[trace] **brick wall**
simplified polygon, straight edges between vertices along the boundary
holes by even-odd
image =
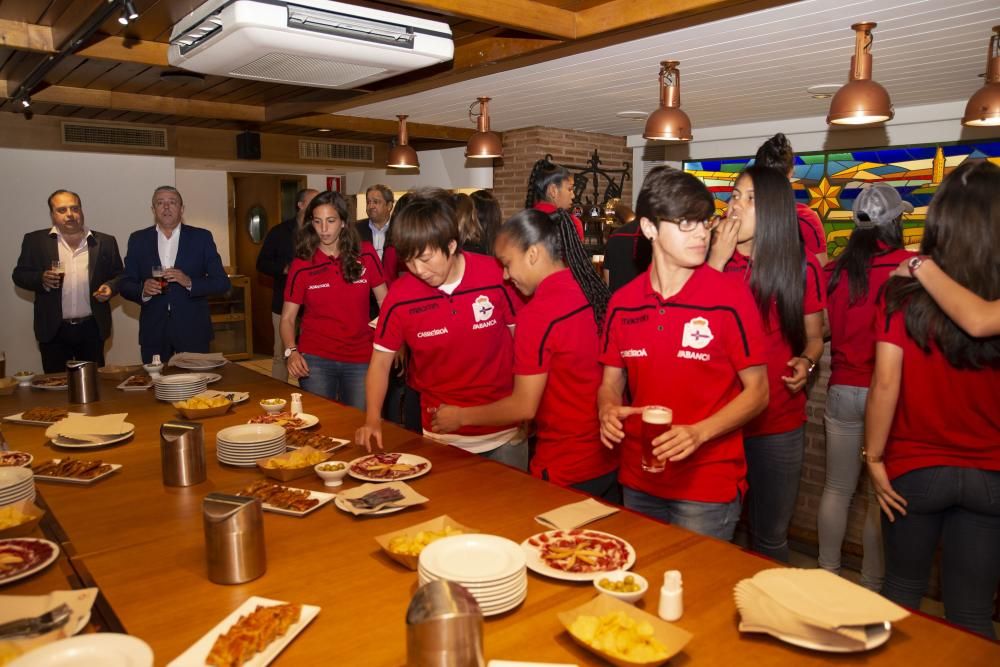
[[[505,219],[523,208],[528,180],[533,164],[548,153],[557,164],[585,165],[595,148],[599,151],[602,166],[606,168],[621,168],[623,162],[632,162],[632,150],[626,147],[626,137],[535,126],[503,132],[504,158],[494,162],[494,193],[499,201]],[[631,204],[632,182],[626,179],[623,190],[623,201]]]

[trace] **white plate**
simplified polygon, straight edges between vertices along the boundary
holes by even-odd
[[[306,413],[300,413],[295,416],[303,421],[302,425],[294,428],[294,430],[304,430],[316,425],[319,423],[319,418],[314,415]],[[278,425],[272,423],[271,425]],[[250,423],[248,420],[248,426]]]
[[[147,391],[153,386],[153,382],[151,378],[149,380],[146,384],[140,385],[126,385],[125,383],[128,379],[127,377],[123,382],[116,386],[117,389],[128,392],[135,391]]]
[[[34,378],[29,386],[34,389],[50,391],[68,391],[68,381],[66,384],[55,386],[47,386],[34,384],[35,380]]]
[[[106,472],[92,478],[86,479],[82,479],[70,477],[42,475],[35,474],[34,480],[38,481],[78,484],[81,485],[89,485],[107,477],[123,467],[121,464],[107,464],[112,467]],[[51,459],[57,463],[63,459]]]
[[[33,472],[22,467],[16,466],[4,466],[0,468],[0,494],[4,493],[14,488],[19,488],[24,485],[30,485],[33,476]]]
[[[543,535],[550,536],[556,533],[566,533],[571,532],[562,530],[544,532],[533,535],[520,544],[525,554],[527,567],[536,573],[558,579],[569,581],[591,581],[611,571],[618,570],[629,570],[636,560],[636,552],[630,543],[620,537],[600,531],[586,529],[582,530],[599,536],[618,539],[623,542],[628,551],[628,556],[626,562],[620,566],[594,572],[568,572],[551,567],[542,559],[538,548],[530,544],[530,540],[538,538]]]
[[[526,585],[527,578],[526,573],[526,568],[523,567],[514,573],[506,577],[478,582],[460,581],[456,580],[468,589],[471,593],[490,594],[507,590],[513,590]],[[418,575],[434,579],[439,579],[444,577],[425,568],[421,565],[418,565]]]
[[[243,424],[224,428],[218,431],[217,440],[235,444],[251,444],[272,442],[284,438],[285,431],[283,427],[273,424]]]
[[[60,549],[57,544],[48,540],[36,538],[25,537],[23,538],[16,538],[0,539],[0,546],[12,542],[25,542],[44,543],[48,545],[52,548],[51,554],[43,561],[28,569],[8,577],[4,577],[0,574],[0,585],[5,585],[10,583],[30,576],[44,569],[54,562],[58,557],[60,553]]]
[[[286,602],[261,597],[252,596],[202,637],[186,651],[168,664],[168,667],[204,667],[206,659],[217,638],[232,627],[241,617],[250,613],[258,606],[276,606]],[[269,644],[263,652],[255,654],[243,667],[264,667],[274,660],[280,653],[319,613],[321,607],[303,604],[299,621],[289,627],[286,633]]]
[[[337,443],[329,448],[320,450],[328,454],[330,454],[350,445],[352,441],[347,439],[337,438],[330,436],[321,436],[326,440]],[[285,444],[289,451],[297,450],[301,447],[290,442]]]
[[[864,648],[854,649],[843,646],[834,646],[813,642],[803,638],[782,634],[775,631],[767,631],[767,633],[783,641],[793,645],[808,649],[826,652],[847,653],[866,651],[879,647],[887,642],[891,634],[891,625],[888,621],[881,625],[866,626],[866,642]]]
[[[230,392],[219,390],[206,390],[203,394],[207,396],[224,396],[230,399],[234,405],[236,404],[240,404],[249,400],[250,394],[247,392],[242,392],[234,391]]]
[[[135,431],[135,426],[127,422],[123,422],[130,430],[124,434],[103,436],[101,441],[95,443],[72,440],[67,439],[61,436],[57,436],[51,439],[52,444],[64,448],[72,448],[81,449],[101,447],[124,441],[133,436]]]
[[[26,420],[22,419],[23,412],[4,417],[3,420],[4,421],[29,425],[50,426],[57,422],[47,422],[31,420]],[[84,413],[76,412],[68,412],[66,416],[84,416]]]
[[[17,467],[28,468],[34,459],[33,455],[27,452],[10,450],[12,451],[0,452],[0,457],[18,454],[28,456],[27,462],[16,465],[12,464],[3,465],[5,464],[0,463],[0,467]]]
[[[262,503],[262,509],[265,511],[299,517],[305,516],[319,509],[334,499],[337,494],[315,491],[309,491],[309,498],[319,500],[319,503],[310,509],[303,511],[297,511],[275,507],[267,503]],[[288,488],[294,488],[297,490],[307,490],[294,487],[285,487]]]
[[[204,373],[195,373],[204,378],[207,382],[207,384],[211,384],[219,381],[223,378],[220,374],[203,372]],[[213,368],[217,366],[212,366]]]
[[[511,575],[523,570],[526,564],[525,554],[516,542],[494,535],[469,533],[441,538],[426,546],[420,553],[419,564],[426,572],[451,581],[475,583],[480,582],[492,582],[505,579]]]
[[[222,367],[228,362],[224,360],[222,361],[210,362],[199,364],[186,363],[182,361],[173,364],[173,366],[179,368],[187,370],[198,371]]]
[[[115,633],[94,633],[56,641],[33,650],[10,663],[9,667],[80,667],[86,665],[100,665],[104,667],[149,667],[153,665],[153,652],[147,643],[133,636]]]
[[[354,515],[359,517],[374,516],[380,516],[393,513],[404,510],[408,506],[387,506],[377,511],[359,515]],[[339,509],[350,514],[354,513],[350,511],[352,507],[347,500],[338,495],[337,494],[334,500],[334,505]]]
[[[348,463],[348,474],[357,480],[379,483],[408,480],[420,477],[430,472],[432,465],[430,461],[422,456],[405,453],[401,453],[396,463],[411,465],[427,464],[425,468],[411,474],[388,479],[372,477],[367,476],[361,473],[357,473],[353,470],[353,466],[363,460],[376,455],[371,454],[359,457],[354,459]]]

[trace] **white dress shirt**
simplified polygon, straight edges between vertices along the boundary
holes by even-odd
[[[90,302],[89,255],[88,239],[92,234],[88,229],[78,248],[71,248],[57,228],[53,226],[50,232],[56,234],[59,259],[65,270],[61,291],[62,313],[63,319],[74,319],[92,316]]]
[[[162,229],[157,226],[157,240],[158,254],[163,268],[174,268],[179,245],[180,235],[182,231],[183,223],[180,223],[174,230],[169,238],[163,233]]]
[[[389,226],[388,222],[380,229],[373,223],[369,220],[368,225],[372,233],[372,244],[378,254],[380,261],[383,257],[386,236]]]

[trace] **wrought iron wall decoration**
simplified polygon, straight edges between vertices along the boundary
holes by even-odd
[[[602,216],[610,200],[621,198],[625,180],[631,180],[631,165],[630,161],[623,161],[623,168],[602,168],[598,150],[595,148],[586,165],[560,164],[574,175],[574,204],[580,206],[586,216],[596,207]],[[552,154],[546,154],[545,159],[552,163]]]

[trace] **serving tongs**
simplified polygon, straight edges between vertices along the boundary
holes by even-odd
[[[64,603],[36,617],[24,618],[0,624],[0,639],[5,639],[38,635],[47,633],[57,629],[66,624],[72,615],[71,607]]]

